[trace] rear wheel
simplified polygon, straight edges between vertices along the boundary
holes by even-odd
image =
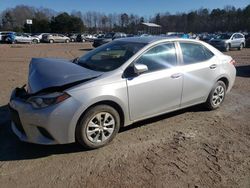
[[[225,98],[226,92],[226,86],[224,82],[222,81],[218,81],[214,86],[209,95],[207,100],[205,104],[206,108],[210,109],[208,110],[213,110],[217,109],[221,105]]]
[[[79,143],[85,147],[89,149],[94,149],[102,147],[106,145],[113,140],[113,139],[119,130],[120,126],[120,118],[119,114],[115,109],[110,106],[106,105],[99,105],[91,108],[85,113],[80,122],[77,126],[76,131],[76,138]]]
[[[50,39],[49,42],[50,43],[54,43],[54,40]]]
[[[239,48],[238,49],[238,50],[242,50],[244,46],[242,43]]]

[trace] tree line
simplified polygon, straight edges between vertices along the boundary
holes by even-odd
[[[32,19],[34,23],[30,26],[33,33],[44,32],[56,32],[60,33],[81,32],[88,32],[92,33],[101,32],[118,31],[136,34],[140,28],[141,22],[152,22],[162,26],[162,33],[171,32],[193,32],[197,33],[204,32],[210,32],[243,31],[250,31],[250,4],[244,8],[236,8],[233,6],[227,6],[223,9],[219,9],[219,8],[211,10],[203,8],[185,13],[181,13],[171,14],[167,12],[165,13],[158,13],[147,18],[135,14],[119,13],[121,14],[113,13],[108,14],[92,11],[90,11],[83,13],[79,11],[72,11],[71,13],[61,12],[59,13],[51,9],[43,8],[37,8],[24,5],[19,5],[13,8],[7,9],[1,12],[0,17],[0,30],[4,30],[25,32],[29,32],[29,26],[25,23],[27,19]]]

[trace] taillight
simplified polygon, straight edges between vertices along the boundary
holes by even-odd
[[[236,65],[236,62],[233,58],[229,63],[233,64],[231,65]]]

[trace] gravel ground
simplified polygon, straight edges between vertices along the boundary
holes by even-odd
[[[0,95],[0,187],[103,187],[215,187],[241,187],[250,188],[250,182],[250,53],[250,49],[245,49],[241,51],[231,51],[227,53],[235,58],[237,62],[237,76],[235,84],[232,90],[227,96],[221,108],[215,111],[205,111],[201,106],[197,106],[140,122],[122,129],[111,144],[98,150],[86,151],[77,144],[50,146],[42,146],[20,142],[11,131],[6,105],[8,101],[11,90],[26,83],[29,62],[32,57],[60,57],[71,59],[81,55],[91,48],[91,44],[85,43],[72,44],[8,45],[0,45],[0,82],[1,86]]]

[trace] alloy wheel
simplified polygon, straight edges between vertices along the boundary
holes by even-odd
[[[212,98],[212,102],[214,106],[219,106],[222,102],[225,96],[225,92],[224,88],[220,85],[216,87],[213,94]]]
[[[110,113],[106,112],[103,112],[96,114],[89,122],[87,125],[86,133],[88,140],[92,142],[93,143],[100,143],[105,141],[110,138],[113,133],[115,129],[115,119]]]

